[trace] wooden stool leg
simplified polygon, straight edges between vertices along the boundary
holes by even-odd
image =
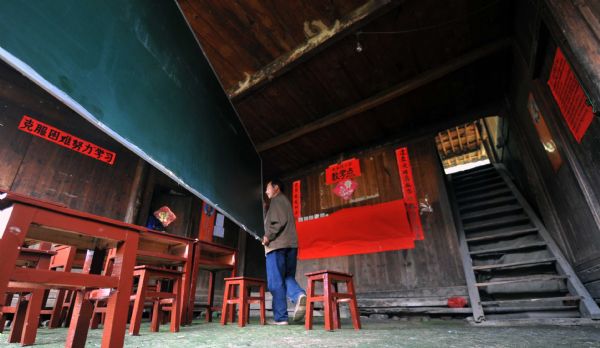
[[[260,322],[261,326],[266,324],[266,320],[265,297],[265,285],[261,283],[260,288]]]
[[[246,312],[247,314],[247,308],[245,307],[249,306],[247,296],[247,286],[243,280],[239,286],[239,298],[238,321],[238,325],[239,327],[243,327],[246,325],[247,321]]]
[[[331,292],[331,287],[328,275],[326,274],[323,280],[324,302],[323,301],[324,308],[325,330],[329,331],[333,330],[332,310],[331,299],[332,301]]]
[[[153,303],[153,306],[151,324],[150,331],[153,332],[158,332],[161,324],[163,315],[162,306],[160,302],[160,299],[155,299]],[[161,282],[159,281],[156,286],[156,290],[157,292],[161,292],[162,286]]]
[[[29,302],[22,294],[20,294],[16,304],[16,309],[13,318],[12,322],[11,329],[8,341],[10,343],[15,343],[20,342],[22,336],[26,313]]]
[[[305,325],[305,329],[308,330],[312,330],[313,320],[313,316],[314,304],[313,300],[314,294],[314,280],[309,277],[307,287],[307,300],[306,304]]]
[[[75,307],[76,292],[71,290],[70,293],[68,309],[65,312],[63,309],[61,316],[62,317],[61,321],[64,321],[64,325],[65,327],[69,327],[70,326],[71,318],[73,317],[74,305]]]
[[[5,326],[6,320],[6,315],[2,312],[0,312],[0,333],[3,333]],[[3,305],[8,307],[11,305],[12,301],[14,295],[11,293],[7,293],[9,294],[5,294],[5,298],[3,304],[2,302]]]
[[[181,278],[176,278],[173,283],[173,292],[174,296],[173,301],[171,307],[171,315],[170,332],[179,332],[180,326],[180,317],[181,319],[180,310],[180,302],[179,300],[181,292],[182,280]]]
[[[45,290],[41,289],[35,289],[31,294],[30,300],[26,312],[23,330],[23,334],[20,341],[22,346],[30,345],[34,344],[37,332],[39,325],[39,321],[41,309],[43,302],[44,294]]]
[[[358,309],[355,291],[352,278],[347,282],[348,292],[349,293],[353,296],[352,297],[349,303],[350,310],[352,318],[353,325],[355,330],[357,330],[361,329],[360,316],[359,310]]]
[[[222,310],[221,315],[221,325],[226,325],[227,321],[229,306],[228,301],[230,297],[230,288],[232,285],[226,281],[225,286],[223,300]]]
[[[332,297],[331,302],[332,306],[333,326],[334,329],[340,329],[341,327],[339,304],[337,301],[337,298]],[[338,283],[336,282],[332,282],[331,285],[334,293],[338,293]]]
[[[209,273],[208,294],[208,304],[205,316],[206,321],[208,322],[212,322],[212,309],[214,301],[214,289],[215,271],[210,271]]]
[[[58,328],[60,325],[60,321],[62,314],[64,304],[65,300],[65,296],[66,290],[58,290],[57,296],[55,300],[55,304],[53,309],[51,315],[48,327],[51,328]]]
[[[141,323],[142,315],[145,299],[146,288],[149,280],[150,272],[143,270],[139,274],[139,280],[135,298],[134,302],[133,311],[131,317],[130,323],[129,330],[130,335],[139,335],[139,332]]]
[[[95,311],[99,308],[103,308],[99,305],[101,305],[103,301],[99,300],[95,301],[94,308],[92,315],[92,317],[90,323],[90,329],[94,330],[98,328],[101,321],[102,315],[102,313],[98,313]]]
[[[23,335],[21,338],[21,346],[31,345],[34,343],[39,325],[40,314],[42,307],[46,300],[47,296],[47,291],[43,289],[37,289],[32,291],[25,318],[25,324],[23,330]],[[50,259],[43,259],[38,261],[36,269],[45,270],[49,269]]]
[[[75,291],[75,303],[73,311],[73,315],[70,324],[67,336],[67,340],[65,346],[67,348],[84,348],[87,338],[88,330],[93,308],[91,301],[85,299],[85,292],[81,291]]]
[[[228,321],[232,323],[234,323],[235,319],[235,316],[237,308],[237,302],[229,303]],[[233,283],[231,288],[230,291],[230,297],[234,299],[238,299],[239,301],[239,291],[240,293],[239,287],[239,283]]]

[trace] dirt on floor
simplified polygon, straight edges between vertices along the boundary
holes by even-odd
[[[386,320],[362,319],[363,329],[356,332],[349,321],[342,321],[342,329],[331,332],[324,331],[322,319],[317,317],[313,330],[307,332],[302,324],[285,326],[260,326],[256,318],[251,318],[251,323],[243,328],[233,325],[221,326],[218,322],[206,323],[200,320],[196,321],[190,326],[182,327],[179,333],[170,333],[167,325],[162,326],[159,333],[149,333],[149,323],[142,323],[140,336],[125,336],[125,347],[173,347],[177,348],[196,347],[436,347],[596,347],[600,347],[600,326],[573,326],[475,327],[462,320],[421,319],[401,320]],[[35,347],[63,347],[67,329],[51,329],[39,328]],[[100,346],[102,330],[91,330],[88,339],[87,348]],[[18,344],[7,344],[8,330],[0,336],[0,346],[11,347],[18,347]]]

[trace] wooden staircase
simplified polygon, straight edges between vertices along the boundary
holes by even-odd
[[[535,213],[514,185],[502,165],[487,165],[451,175],[449,179],[449,187],[459,238],[460,247],[474,321],[479,324],[487,320],[569,318],[581,318],[600,319],[600,310],[571,267]]]

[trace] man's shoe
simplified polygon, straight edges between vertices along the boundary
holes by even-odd
[[[293,314],[293,321],[297,322],[300,321],[304,318],[306,310],[306,299],[307,299],[305,294],[301,294],[298,298]]]
[[[279,326],[288,325],[288,322],[286,321],[276,321],[271,319],[267,321],[268,326],[269,325],[275,325]]]

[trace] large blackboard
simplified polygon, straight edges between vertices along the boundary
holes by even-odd
[[[64,102],[88,120],[186,187],[252,233],[262,235],[261,162],[256,151],[224,91],[174,0],[89,0],[83,1],[61,0],[1,0],[0,5],[0,57]]]

